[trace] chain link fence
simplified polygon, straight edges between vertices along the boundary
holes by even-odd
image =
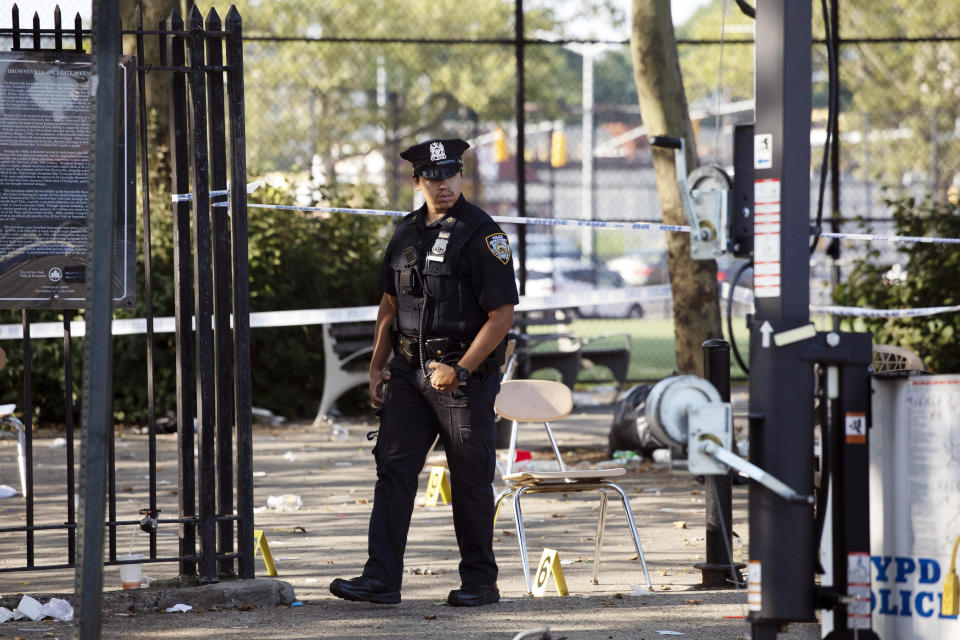
[[[476,0],[466,4],[452,0],[288,1],[241,0],[235,4],[244,18],[248,168],[252,177],[274,176],[328,187],[362,184],[375,190],[381,209],[408,210],[416,205],[409,167],[398,155],[408,144],[430,137],[461,137],[471,142],[465,169],[465,195],[493,215],[604,221],[660,221],[660,210],[652,164],[638,108],[629,44],[630,1],[549,3],[545,0]],[[958,198],[960,183],[960,5],[929,0],[825,0],[838,28],[829,35],[835,45],[839,88],[838,156],[828,167],[822,215],[825,231],[891,233],[886,197]],[[652,288],[640,302],[584,306],[568,330],[586,336],[628,333],[633,337],[632,380],[654,379],[672,372],[674,365],[669,295],[656,288],[667,282],[664,233],[527,225],[527,294]],[[733,125],[753,121],[754,23],[730,0],[705,1],[676,26],[680,59],[701,162],[731,169]],[[827,117],[829,72],[822,4],[814,2],[811,218],[816,215]],[[811,303],[825,305],[852,260],[867,253],[867,242],[824,240],[811,258]],[[745,302],[734,303],[734,323],[742,351],[746,353]],[[894,265],[904,260],[893,244],[877,244],[879,259]],[[737,262],[721,261],[720,279],[732,277]],[[606,373],[589,371],[580,380],[604,380]],[[516,240],[518,225],[504,226]]]

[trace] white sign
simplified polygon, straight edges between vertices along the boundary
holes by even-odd
[[[772,134],[756,134],[754,141],[754,169],[772,169],[773,144]]]

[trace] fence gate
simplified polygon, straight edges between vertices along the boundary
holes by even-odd
[[[248,260],[242,28],[241,15],[232,7],[222,22],[214,9],[206,17],[194,6],[185,20],[175,11],[154,29],[144,29],[141,11],[137,9],[135,29],[121,32],[136,41],[137,56],[122,60],[121,83],[122,155],[117,177],[123,191],[115,221],[113,304],[132,307],[135,295],[136,161],[139,157],[145,291],[148,428],[148,498],[134,517],[119,517],[117,506],[116,454],[113,430],[108,430],[107,461],[107,564],[118,564],[118,541],[140,531],[149,537],[148,563],[178,563],[180,575],[211,583],[222,577],[254,578],[254,560]],[[58,6],[53,29],[42,29],[35,14],[32,27],[21,27],[18,7],[12,6],[12,28],[0,30],[0,42],[10,42],[8,51],[0,51],[0,115],[4,126],[29,128],[29,136],[5,136],[0,142],[0,199],[36,182],[36,171],[45,171],[46,191],[36,192],[50,214],[26,207],[0,207],[0,308],[22,310],[23,396],[22,400],[23,524],[8,526],[16,518],[4,517],[0,532],[0,572],[58,570],[77,566],[72,342],[84,324],[72,320],[74,311],[88,306],[85,288],[90,131],[90,55],[83,50],[90,37],[78,13],[71,28],[63,29]],[[37,518],[32,424],[31,341],[31,322],[36,309],[62,311],[65,404],[65,486],[54,491]],[[174,278],[177,413],[178,514],[163,512],[158,504],[153,277]],[[172,208],[174,273],[151,274],[151,212],[145,83],[147,73],[164,75],[170,91],[170,144],[173,203],[154,203],[154,211]],[[157,530],[177,525],[177,549],[158,548]],[[145,39],[158,38],[159,60],[144,60]],[[9,272],[37,274],[42,286],[12,278]],[[23,149],[6,149],[9,139],[20,137]],[[21,561],[10,563],[11,549],[25,551]],[[46,148],[56,149],[56,162],[43,155]],[[37,554],[37,537],[43,535],[45,552]],[[66,202],[82,202],[62,216]],[[9,249],[30,239],[28,249]],[[3,158],[18,157],[17,163],[3,162]],[[62,505],[51,514],[50,502]],[[50,109],[61,109],[54,120]]]

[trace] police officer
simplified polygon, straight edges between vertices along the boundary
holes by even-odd
[[[503,360],[506,335],[513,323],[513,306],[518,302],[510,246],[505,232],[483,211],[462,197],[462,153],[470,146],[461,139],[435,139],[409,147],[400,156],[413,164],[413,186],[424,195],[425,204],[400,220],[384,256],[380,283],[384,292],[379,306],[370,371],[370,393],[374,405],[382,407],[378,440],[374,450],[378,476],[368,536],[368,560],[360,577],[332,581],[331,593],[343,599],[391,604],[400,602],[403,558],[420,472],[437,433],[442,442],[451,476],[453,518],[460,555],[461,588],[450,591],[447,602],[455,606],[476,606],[498,602],[497,569],[492,546],[494,507],[492,491],[496,431],[493,404],[499,389],[499,368]]]

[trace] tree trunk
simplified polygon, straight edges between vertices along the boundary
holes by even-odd
[[[664,135],[684,138],[686,142],[686,159],[688,171],[697,166],[697,153],[682,81],[669,0],[633,0],[631,50],[642,121],[649,135]],[[667,232],[668,261],[673,299],[673,314],[675,325],[675,345],[678,373],[699,375],[703,373],[702,344],[705,340],[722,336],[718,297],[717,266],[714,260],[693,261],[690,255],[690,239],[687,233]],[[685,225],[672,149],[651,148],[664,224]]]

